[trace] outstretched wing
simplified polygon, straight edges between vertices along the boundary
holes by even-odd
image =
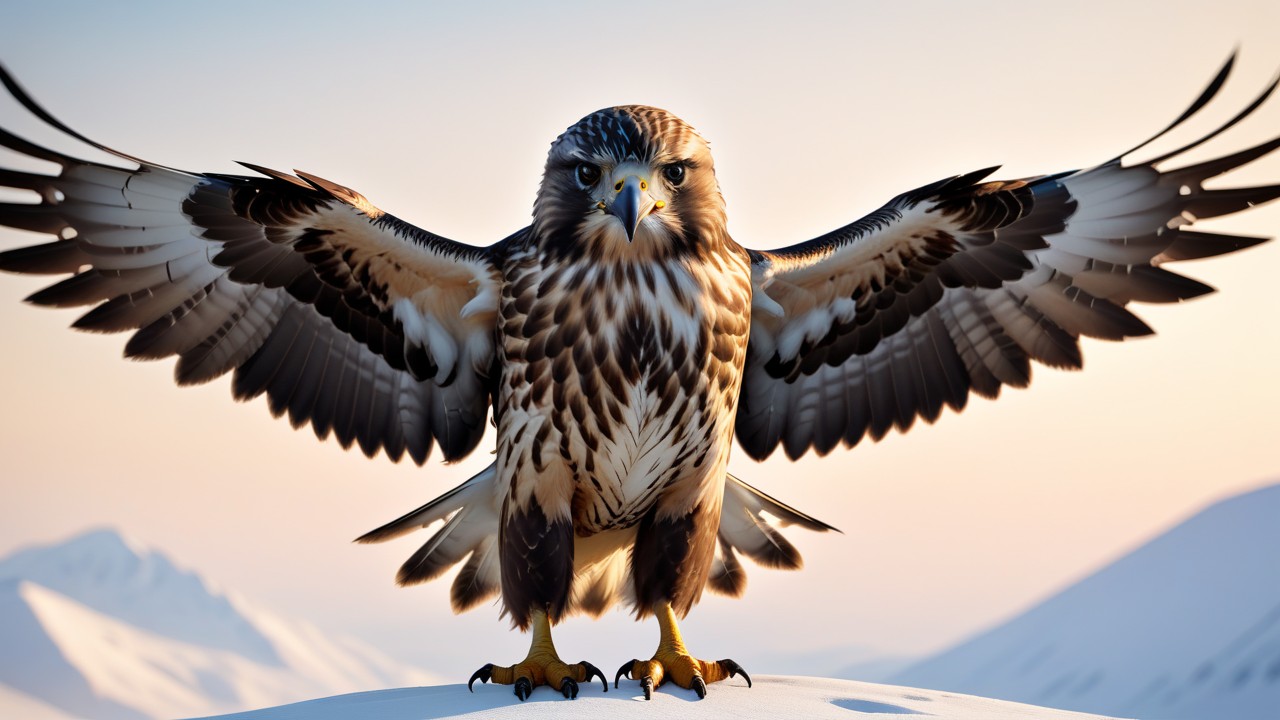
[[[945,405],[961,411],[971,392],[995,398],[1003,385],[1022,387],[1030,382],[1030,360],[1061,368],[1081,368],[1080,336],[1117,340],[1153,332],[1125,307],[1129,302],[1175,302],[1213,291],[1209,286],[1163,269],[1162,262],[1213,256],[1261,243],[1264,239],[1199,232],[1187,228],[1196,220],[1233,213],[1280,196],[1280,185],[1205,191],[1201,183],[1280,148],[1280,138],[1226,157],[1172,169],[1156,168],[1233,126],[1268,98],[1276,84],[1222,127],[1185,147],[1138,164],[1125,165],[1120,160],[1174,128],[1207,104],[1225,82],[1234,57],[1193,105],[1161,133],[1108,162],[1090,169],[1015,181],[982,182],[995,168],[947,179],[898,196],[873,214],[827,235],[782,250],[752,251],[754,292],[752,330],[737,420],[737,438],[749,455],[763,460],[781,443],[792,459],[812,448],[823,454],[841,442],[850,447],[867,435],[878,440],[893,427],[905,432],[918,417],[932,423]]]
[[[124,349],[127,357],[153,359],[177,355],[176,379],[179,384],[202,383],[234,370],[233,390],[239,400],[267,394],[270,410],[299,426],[309,422],[320,439],[333,433],[345,448],[356,442],[368,456],[382,449],[395,461],[406,453],[421,464],[437,441],[450,461],[471,452],[482,436],[489,403],[498,292],[497,247],[476,248],[439,237],[382,212],[354,191],[302,172],[298,177],[249,165],[266,177],[190,173],[153,164],[106,148],[71,130],[41,109],[1,67],[0,78],[14,97],[35,116],[68,135],[138,166],[130,170],[76,159],[0,130],[0,145],[22,156],[51,162],[62,168],[56,176],[0,168],[0,186],[38,193],[39,204],[0,203],[0,225],[58,236],[57,241],[0,252],[0,270],[71,276],[27,298],[33,304],[60,307],[93,305],[73,326],[96,332],[135,331]]]

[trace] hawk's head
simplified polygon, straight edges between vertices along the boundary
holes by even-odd
[[[643,106],[622,106],[596,111],[569,128],[552,145],[534,211],[534,229],[541,244],[567,254],[590,253],[605,256],[695,251],[704,243],[719,241],[724,235],[725,215],[708,145],[689,125],[665,110]]]

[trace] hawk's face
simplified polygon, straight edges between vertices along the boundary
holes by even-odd
[[[646,256],[694,250],[723,236],[725,216],[708,145],[690,126],[664,110],[642,106],[623,106],[596,111],[571,127],[553,143],[534,211],[534,228],[540,242],[550,250],[569,255],[590,254],[598,258]]]

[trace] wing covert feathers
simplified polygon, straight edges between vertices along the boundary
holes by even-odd
[[[1206,190],[1203,183],[1280,148],[1280,138],[1208,161],[1168,168],[1184,153],[1229,130],[1259,107],[1276,89],[1274,81],[1245,108],[1199,139],[1154,158],[1127,165],[1121,162],[1208,106],[1227,79],[1234,56],[1190,107],[1163,131],[1114,159],[1093,168],[1010,182],[984,182],[991,169],[949,178],[898,196],[878,211],[826,236],[781,250],[753,252],[755,309],[736,430],[740,444],[751,457],[763,459],[781,445],[790,458],[883,437],[890,429],[908,430],[918,417],[932,423],[946,406],[961,411],[971,393],[994,398],[1004,386],[1025,387],[1031,379],[1031,361],[1069,370],[1082,367],[1079,337],[1121,340],[1153,331],[1126,307],[1131,302],[1171,303],[1210,293],[1211,287],[1168,270],[1163,263],[1214,256],[1256,245],[1265,239],[1191,230],[1195,221],[1232,213],[1280,197],[1280,185]]]

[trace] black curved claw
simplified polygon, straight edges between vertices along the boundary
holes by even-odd
[[[719,664],[728,671],[730,678],[735,677],[740,674],[742,675],[748,684],[748,688],[752,687],[752,682],[750,677],[747,673],[736,661],[729,659],[719,660]]]
[[[594,677],[598,677],[601,679],[604,692],[608,690],[607,680],[600,669],[585,660],[579,663],[586,671],[584,682],[589,682]]]
[[[531,694],[533,687],[529,678],[525,677],[519,677],[514,684],[514,691],[516,695],[523,703]]]
[[[707,689],[705,681],[701,676],[695,675],[692,681],[692,688],[701,700],[706,697]]]
[[[619,687],[620,678],[625,674],[630,679],[632,679],[631,672],[637,660],[634,659],[623,664],[619,669],[615,677],[615,690]],[[606,684],[606,690],[607,688],[607,682]]]
[[[476,671],[469,680],[468,685],[469,691],[474,692],[473,687],[474,682],[478,679],[487,684],[491,680],[494,664],[488,663]]]
[[[577,682],[567,677],[562,680],[560,689],[565,699],[576,699],[578,695],[579,689]]]
[[[653,677],[649,676],[645,676],[640,682],[641,687],[645,695],[645,700],[651,700],[654,687]]]

